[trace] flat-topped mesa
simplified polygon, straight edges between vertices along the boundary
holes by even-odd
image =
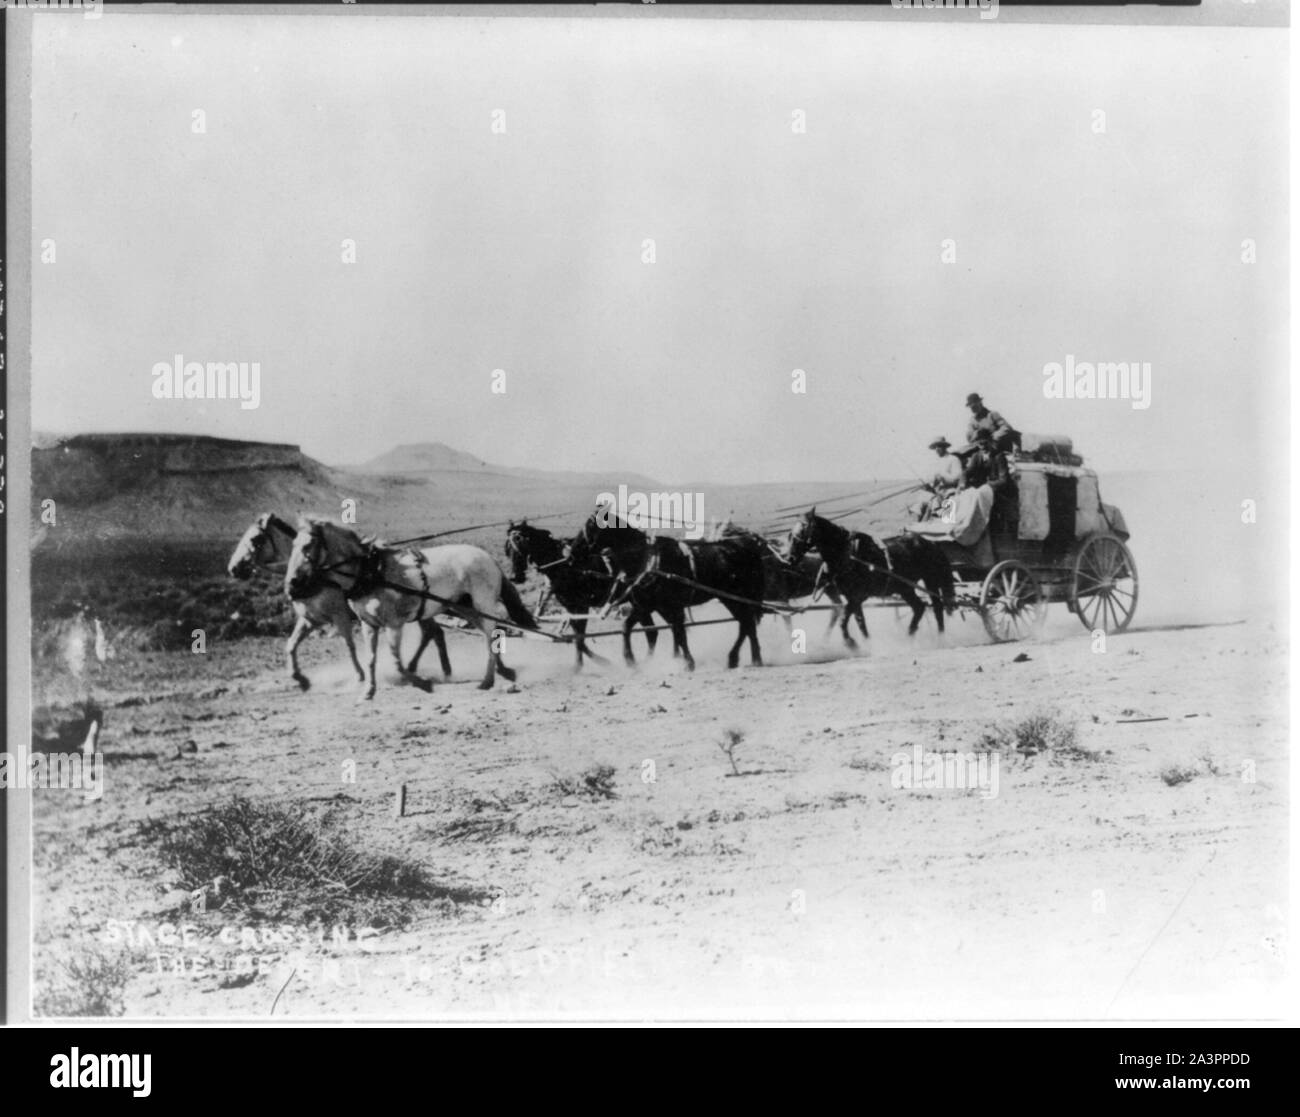
[[[297,445],[240,441],[200,435],[143,433],[78,434],[33,450],[33,491],[72,503],[93,502],[164,475],[197,475],[247,472],[253,470],[286,470],[302,473],[308,471],[308,462]]]

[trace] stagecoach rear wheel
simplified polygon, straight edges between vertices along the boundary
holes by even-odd
[[[985,578],[981,589],[979,602],[980,614],[987,632],[995,642],[1006,642],[1018,640],[1034,635],[1041,630],[1046,618],[1047,602],[1037,578],[1024,564],[1015,560],[1006,560],[996,564]]]
[[[1085,539],[1077,551],[1070,593],[1070,605],[1084,626],[1091,631],[1100,629],[1109,634],[1121,632],[1127,628],[1134,614],[1138,598],[1138,577],[1133,556],[1123,541],[1110,533],[1097,533]]]

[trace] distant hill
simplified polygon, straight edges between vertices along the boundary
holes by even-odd
[[[662,488],[661,483],[641,474],[568,471],[555,471],[529,467],[515,467],[492,464],[439,442],[400,445],[376,458],[349,468],[360,473],[399,476],[444,473],[482,473],[500,476],[553,482],[562,485],[585,485],[596,491],[614,491],[620,483],[647,490]]]

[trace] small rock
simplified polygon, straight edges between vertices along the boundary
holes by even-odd
[[[976,673],[983,673],[983,670],[982,666],[978,666],[974,669]]]
[[[693,829],[693,824],[685,820],[680,820],[676,825],[678,830],[686,831]]]
[[[660,685],[659,683],[660,688],[667,689],[672,689],[669,683],[666,679],[661,681]]]
[[[1022,652],[1015,657],[1012,662],[1016,663],[1029,662],[1031,658],[1027,654]]]
[[[193,739],[187,739],[179,748],[179,752],[184,753],[198,753],[198,745]]]
[[[579,801],[577,797],[573,795],[567,795],[560,802],[561,806],[570,808],[579,806]]]
[[[606,696],[613,696],[617,693],[615,688],[612,684],[606,691]]]

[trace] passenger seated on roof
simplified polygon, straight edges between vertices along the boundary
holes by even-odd
[[[972,443],[957,453],[965,459],[960,488],[976,488],[982,485],[988,485],[994,496],[993,512],[990,521],[990,528],[997,531],[1018,530],[1018,498],[1017,489],[1004,454],[996,449],[992,433],[986,430],[977,430]]]

